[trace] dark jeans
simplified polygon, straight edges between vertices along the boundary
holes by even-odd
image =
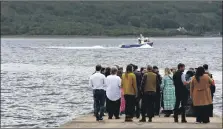
[[[142,119],[145,119],[146,118],[146,114],[147,112],[147,116],[151,119],[154,115],[154,107],[156,99],[156,92],[145,92],[142,99]]]
[[[193,107],[195,108],[196,119],[196,123],[197,122],[209,123],[210,122],[209,117],[209,113],[208,112],[210,105],[205,105],[207,106],[197,106]]]
[[[161,94],[159,90],[157,93],[156,91],[156,95],[155,108],[155,114],[158,115],[159,115],[160,110],[160,106],[161,102],[160,104],[161,100]]]
[[[139,104],[140,100],[138,97],[135,102],[136,102],[135,105],[135,115],[138,119],[140,117],[140,113],[141,111],[140,106],[140,102]]]
[[[125,101],[125,112],[126,118],[133,118],[135,109],[134,110],[135,106],[135,95],[124,95]]]
[[[177,118],[178,118],[178,116],[181,112],[182,118],[182,120],[185,120],[186,119],[185,110],[185,106],[187,105],[188,95],[189,94],[185,93],[179,92],[181,93],[177,92],[179,93],[176,92],[176,102],[174,110],[174,117]],[[181,108],[179,108],[179,106],[181,103]]]
[[[114,115],[117,119],[119,116],[120,109],[121,99],[115,100],[117,101],[112,101],[107,98],[106,101],[107,110],[109,118],[112,118]]]
[[[105,92],[104,90],[96,90],[98,89],[94,90],[94,97],[96,110],[95,113],[96,118],[99,119],[103,117],[104,111],[105,97],[104,91]],[[100,115],[99,113],[100,111]]]

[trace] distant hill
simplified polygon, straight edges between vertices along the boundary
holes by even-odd
[[[181,2],[177,1],[169,2],[160,2],[145,1],[141,2],[131,1],[121,2],[117,1],[113,2],[94,2],[96,1],[88,2],[80,2],[76,1],[70,2],[60,2],[56,1],[52,2],[17,2],[1,2],[1,34],[4,35],[75,35],[98,36],[114,36],[137,35],[141,33],[148,36],[163,36],[186,35],[201,35],[207,32],[212,33],[217,33],[222,32],[222,2]],[[180,32],[176,30],[179,27],[184,27],[188,32]]]

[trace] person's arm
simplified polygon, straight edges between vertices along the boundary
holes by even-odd
[[[124,78],[122,74],[121,83],[121,88],[123,88],[123,87],[124,79],[123,81]]]
[[[209,77],[209,83],[214,86],[215,84],[214,80],[213,79]]]
[[[162,91],[163,91],[165,83],[164,84],[165,81],[163,76],[162,82],[160,86]]]
[[[182,74],[181,77],[181,79],[184,85],[186,85],[190,83],[186,81],[185,74]]]
[[[193,77],[190,83],[190,95],[192,99],[193,97],[193,92],[194,88],[193,79]]]
[[[103,85],[105,92],[106,90],[106,86],[107,88],[106,82],[106,78],[104,74],[103,77]]]
[[[141,91],[143,94],[145,85],[146,84],[147,74],[144,74],[142,79],[141,86]]]
[[[122,82],[120,77],[118,77],[118,87],[121,88],[121,82]]]
[[[137,86],[136,77],[134,73],[133,75],[133,80],[132,84],[133,82],[133,87],[136,95],[136,97],[138,93],[137,92]]]

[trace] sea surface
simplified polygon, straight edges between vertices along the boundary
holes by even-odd
[[[138,42],[133,38],[1,38],[1,127],[25,128],[56,127],[69,121],[78,116],[91,112],[93,109],[92,89],[88,85],[89,76],[93,73],[96,64],[100,64],[104,67],[117,65],[125,67],[129,63],[137,64],[139,67],[149,65],[157,65],[160,69],[162,75],[164,67],[176,67],[179,62],[185,63],[187,69],[191,67],[197,67],[205,63],[209,64],[210,70],[216,82],[216,92],[214,98],[214,113],[221,116],[222,112],[222,38],[154,38],[150,39],[155,43],[153,47],[148,46],[140,48],[128,49],[122,49],[118,47],[122,44],[130,44]]]

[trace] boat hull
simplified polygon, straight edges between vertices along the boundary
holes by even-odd
[[[140,44],[135,44],[125,45],[121,45],[121,48],[135,48],[140,47],[146,44],[151,46],[152,47],[153,46],[153,42],[148,42],[150,43]]]

